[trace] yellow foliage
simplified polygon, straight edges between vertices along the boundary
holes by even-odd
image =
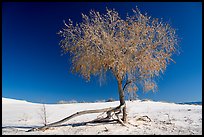
[[[117,78],[128,78],[129,75],[136,74],[138,75],[134,77],[138,77],[141,80],[146,80],[158,75],[160,71],[162,72],[166,69],[167,61],[174,61],[171,59],[172,53],[176,51],[177,41],[177,37],[175,34],[175,30],[171,28],[169,24],[161,22],[156,18],[151,19],[148,15],[140,13],[139,9],[134,10],[134,15],[130,17],[125,20],[120,17],[117,11],[107,9],[107,13],[104,15],[94,11],[90,11],[90,15],[83,15],[83,21],[78,25],[74,26],[71,20],[67,23],[65,25],[66,28],[60,31],[59,34],[64,37],[60,43],[62,49],[64,53],[70,52],[73,58],[74,58],[72,62],[74,72],[79,72],[85,79],[90,79],[90,75],[94,74],[98,74],[100,75],[109,69],[110,69]],[[144,90],[150,90],[155,87],[155,83],[148,82],[144,84]],[[137,90],[137,87],[129,87],[128,90]],[[127,77],[124,76],[128,75]]]

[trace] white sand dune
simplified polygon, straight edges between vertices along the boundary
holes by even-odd
[[[101,134],[120,135],[124,134],[131,135],[170,135],[168,134],[177,135],[194,135],[192,134],[201,135],[202,133],[202,105],[185,105],[170,103],[147,101],[135,100],[137,101],[126,101],[127,106],[128,118],[129,122],[126,128],[118,123],[100,123],[82,125],[81,123],[89,121],[94,119],[100,114],[88,114],[77,117],[70,120],[64,123],[63,126],[57,127],[52,128],[43,132],[44,131],[25,132],[33,127],[41,126],[43,125],[42,118],[41,119],[43,105],[41,104],[28,102],[23,100],[19,100],[4,98],[2,98],[2,134],[9,135],[7,134],[22,135],[74,135],[94,135]],[[84,110],[97,109],[109,107],[113,107],[119,105],[118,101],[113,102],[95,103],[85,103],[63,104],[45,104],[47,115],[47,119],[48,123],[54,122],[66,117],[78,111]],[[141,121],[141,116],[148,116],[150,120],[144,117]]]
[[[31,103],[24,100],[19,100],[7,98],[2,98],[2,103],[5,104],[20,104]]]

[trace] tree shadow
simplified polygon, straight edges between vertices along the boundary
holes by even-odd
[[[21,129],[25,128],[24,129],[34,128],[38,128],[42,126],[2,126],[2,129],[7,128],[23,128]]]
[[[70,126],[74,127],[87,126],[87,125],[90,126],[96,126],[106,124],[115,124],[119,122],[115,120],[107,120],[105,121],[94,121],[80,122],[76,123],[64,124],[56,126],[52,126],[55,127],[61,127]]]
[[[64,127],[68,126],[75,127],[88,126],[86,125],[91,126],[95,126],[107,124],[115,124],[119,121],[113,120],[106,120],[102,121],[93,121],[81,122],[75,123],[65,124],[54,126],[51,127]],[[2,129],[13,129],[17,128],[24,129],[28,129],[39,128],[43,126],[2,126]]]

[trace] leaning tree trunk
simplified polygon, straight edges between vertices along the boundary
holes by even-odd
[[[118,80],[118,86],[119,96],[120,102],[120,106],[124,105],[123,110],[123,118],[122,119],[125,124],[127,121],[127,115],[125,101],[124,95],[124,91],[122,87],[122,80]]]

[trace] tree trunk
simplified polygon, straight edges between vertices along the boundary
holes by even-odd
[[[122,87],[122,80],[118,80],[118,89],[119,93],[120,105],[124,105],[123,112],[123,118],[122,119],[125,124],[127,121],[127,115],[125,101],[124,95],[124,91]]]

